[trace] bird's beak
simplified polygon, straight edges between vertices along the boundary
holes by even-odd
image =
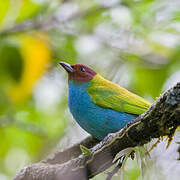
[[[63,62],[58,63],[69,73],[73,73],[74,71],[74,69],[70,66],[72,65],[68,65],[70,64]]]

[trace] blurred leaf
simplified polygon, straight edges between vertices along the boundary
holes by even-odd
[[[178,21],[180,21],[180,11],[176,11],[174,14],[173,20]]]
[[[63,36],[62,38],[62,34],[58,32],[54,31],[52,31],[49,33],[51,37],[53,42],[54,42],[53,46],[55,50],[55,56],[56,64],[55,64],[56,66],[59,61],[66,61],[67,63],[74,64],[76,61],[77,52],[75,48],[75,38],[73,36],[69,35]]]
[[[38,13],[41,7],[41,6],[34,2],[35,1],[29,0],[21,0],[21,4],[22,2],[20,10],[19,15],[16,20],[17,22],[28,19],[29,18],[31,18]]]
[[[137,68],[136,71],[137,80],[136,83],[136,89],[138,94],[143,94],[141,95],[149,94],[154,98],[159,96],[161,92],[162,87],[168,75],[167,69],[166,65],[164,68],[158,69],[154,69],[143,67]]]
[[[20,130],[15,127],[11,126],[9,126],[0,131],[1,137],[4,136],[4,141],[1,142],[0,147],[5,147],[0,149],[0,153],[3,157],[7,151],[8,152],[9,149],[14,147],[18,147],[22,148],[26,150],[30,156],[36,156],[39,151],[39,150],[42,145],[43,139],[31,133],[28,133],[25,131]]]
[[[180,45],[177,45],[177,46],[172,53],[170,59],[171,59],[171,63],[169,67],[170,74],[171,74],[176,71],[179,70],[180,70]]]
[[[10,27],[16,22],[19,22],[33,17],[38,14],[43,6],[37,3],[36,3],[32,0],[10,0],[12,1],[7,0],[3,1],[4,0],[0,0],[0,12],[3,12],[1,13],[0,14],[0,24],[3,28]]]
[[[84,17],[82,21],[81,18],[78,22],[78,27],[83,28],[83,31],[90,33],[93,33],[91,32],[95,30],[94,29],[97,25],[101,24],[106,21],[111,19],[110,18],[110,17],[108,13],[107,14],[103,14],[103,11],[104,13],[106,9],[102,8],[99,8],[95,6],[96,7],[91,8],[91,10],[89,10],[89,14],[88,12],[85,17]]]
[[[0,61],[1,65],[0,69],[0,73],[6,73],[8,77],[9,76],[14,80],[17,82],[20,80],[23,67],[23,63],[21,55],[19,51],[18,47],[8,43],[4,44],[3,43],[0,47]]]
[[[7,0],[3,1],[5,0],[0,0],[0,26],[4,18],[8,11],[10,4],[10,0]]]
[[[47,68],[47,66],[50,62],[51,58],[51,52],[49,47],[47,43],[48,43],[48,38],[45,34],[41,33],[35,33],[31,35],[20,35],[18,36],[21,43],[21,47],[20,50],[24,63],[23,71],[22,74],[20,82],[16,83],[13,88],[10,89],[10,96],[15,103],[20,102],[28,97],[31,93],[35,84],[37,81],[43,74]]]
[[[152,9],[154,0],[146,0],[142,1],[138,1],[134,2],[134,1],[129,2],[129,4],[128,4],[130,7],[131,11],[133,15],[132,17],[134,18],[134,25],[140,25],[144,28],[147,24],[148,28],[150,28],[151,22],[154,20],[155,16],[155,12],[153,7]],[[148,18],[148,22],[147,20]]]
[[[7,95],[4,91],[4,89],[3,91],[0,87],[0,116],[8,112],[8,109],[12,108],[9,106],[9,103]],[[1,120],[0,123],[1,125]]]
[[[3,140],[4,141],[0,141],[0,148],[1,146],[0,151],[0,158],[4,157],[8,151],[9,147],[10,149],[10,144],[9,143],[6,139],[6,134],[5,129],[0,127],[0,136]]]

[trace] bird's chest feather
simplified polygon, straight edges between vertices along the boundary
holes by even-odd
[[[87,120],[90,119],[89,116],[91,116],[92,110],[95,108],[93,103],[87,91],[87,89],[89,85],[89,83],[77,84],[75,84],[71,82],[69,82],[69,93],[68,104],[71,112],[78,123],[82,123],[80,125],[83,123],[85,124],[86,123],[87,125]],[[83,122],[81,122],[82,120]]]
[[[121,112],[116,111],[111,109],[101,107],[93,103],[92,99],[88,93],[88,88],[90,84],[89,82],[87,83],[77,84],[73,82],[69,81],[69,91],[68,104],[71,112],[74,118],[82,128],[98,139],[103,139],[108,133],[115,132],[125,126],[126,123],[134,119],[136,116],[129,114]]]

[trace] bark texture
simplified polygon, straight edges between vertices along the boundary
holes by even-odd
[[[145,144],[149,142],[154,138],[158,138],[164,136],[168,136],[170,141],[178,126],[180,126],[180,83],[177,83],[174,87],[167,91],[157,99],[157,100],[148,110],[148,111],[138,117],[124,128],[117,132],[109,135],[101,142],[90,137],[68,149],[63,152],[58,152],[39,163],[32,164],[22,169],[14,178],[14,180],[59,180],[63,179],[70,180],[82,180],[91,178],[100,173],[104,171],[108,168],[113,165],[112,161],[118,152],[124,149],[131,147],[140,146]],[[81,144],[89,148],[91,153],[87,156],[82,155],[79,146]]]

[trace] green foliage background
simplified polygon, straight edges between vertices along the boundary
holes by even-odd
[[[58,61],[65,61],[71,64],[78,63],[86,64],[92,67],[105,77],[125,87],[133,92],[142,96],[152,102],[165,90],[180,80],[180,4],[178,0],[171,1],[169,0],[115,0],[111,1],[89,0],[84,1],[79,0],[0,0],[0,179],[6,180],[12,178],[20,168],[29,163],[39,161],[51,152],[56,146],[59,141],[65,136],[71,136],[71,130],[67,131],[68,126],[73,126],[74,122],[67,110],[67,78],[65,73],[58,65]],[[136,179],[140,178],[140,171],[136,163],[130,162],[131,169],[125,173],[125,179]],[[94,179],[105,179],[105,174]],[[15,95],[19,96],[19,100],[14,100]],[[36,45],[37,49],[31,49]],[[38,64],[41,58],[42,63]],[[36,71],[37,75],[33,76]]]

